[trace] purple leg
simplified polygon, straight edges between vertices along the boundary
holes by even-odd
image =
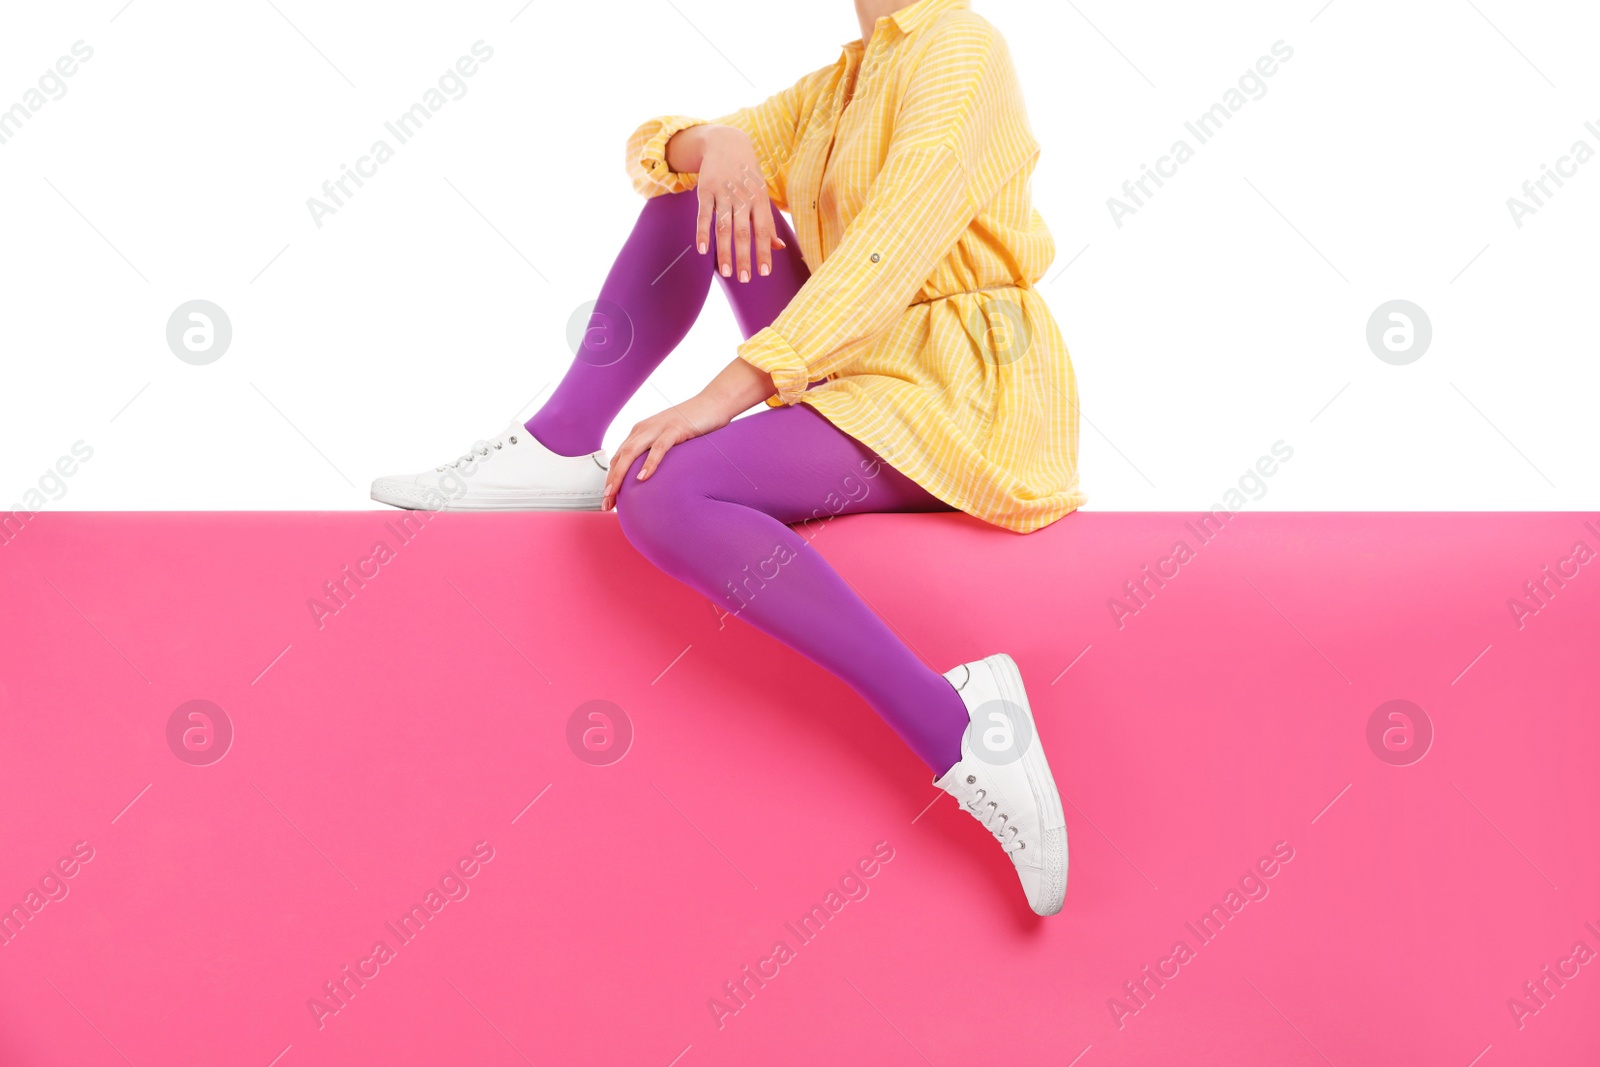
[[[635,481],[641,458],[625,478],[617,507],[625,534],[648,559],[728,611],[795,649],[852,686],[938,775],[957,761],[968,718],[963,702],[947,681],[913,654],[829,564],[786,524],[851,512],[946,510],[944,505],[808,407],[764,410],[671,450],[650,480]],[[698,199],[693,191],[649,198],[602,288],[586,339],[562,382],[526,428],[559,455],[582,455],[598,450],[610,422],[659,364],[685,337],[702,309],[716,272],[714,251],[702,256],[693,246]],[[810,276],[792,229],[780,213],[775,226],[788,247],[772,253],[773,273],[746,283],[722,279],[736,320],[745,338],[771,323]]]
[[[600,291],[585,339],[566,375],[540,410],[525,424],[528,431],[543,444],[560,455],[585,455],[601,448],[604,433],[618,413],[660,363],[687,335],[704,305],[715,271],[715,244],[702,256],[694,246],[698,199],[695,190],[649,197]],[[789,247],[772,252],[772,273],[765,277],[753,273],[748,283],[722,278],[738,326],[747,338],[774,320],[810,276],[792,229],[781,213],[773,212],[777,233]],[[707,378],[721,368],[707,367]]]
[[[617,507],[624,534],[651,562],[733,614],[783,642],[843,680],[859,693],[939,776],[960,758],[960,741],[969,719],[963,701],[946,679],[921,661],[791,525],[834,514],[948,510],[946,506],[807,406],[797,405],[761,411],[671,449],[649,480],[635,480],[643,455],[624,477]]]

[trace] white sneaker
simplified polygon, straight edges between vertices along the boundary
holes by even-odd
[[[1058,913],[1063,906],[1068,866],[1066,828],[1060,799],[1035,728],[1020,672],[1010,656],[1002,653],[956,667],[944,675],[960,693],[971,720],[961,742],[961,759],[933,784],[949,793],[998,839],[1012,860],[1031,908],[1042,917]]]
[[[521,422],[514,422],[496,437],[478,442],[458,459],[418,474],[381,477],[372,482],[372,499],[406,509],[441,510],[599,510],[608,469],[603,449],[586,456],[566,457],[555,454],[528,433]]]

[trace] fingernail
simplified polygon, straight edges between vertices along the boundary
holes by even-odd
[[[767,264],[761,264],[759,267],[759,271],[762,276],[767,276],[770,272],[770,266]]]
[[[740,274],[740,281],[746,283],[749,281],[750,275],[748,269],[741,269]]]
[[[700,254],[704,254],[707,250],[707,246],[706,243],[702,242],[698,246],[698,250]]]
[[[722,265],[721,272],[724,277],[732,276],[732,268],[727,265]]]

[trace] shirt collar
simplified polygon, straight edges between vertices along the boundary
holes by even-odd
[[[917,0],[887,17],[904,35],[909,35],[947,10],[970,8],[970,0]],[[846,49],[862,47],[860,37],[844,43],[840,46]],[[875,36],[881,29],[875,28]]]

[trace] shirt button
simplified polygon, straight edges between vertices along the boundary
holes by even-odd
[[[873,253],[870,258],[873,263],[879,262],[880,258],[879,254]]]

